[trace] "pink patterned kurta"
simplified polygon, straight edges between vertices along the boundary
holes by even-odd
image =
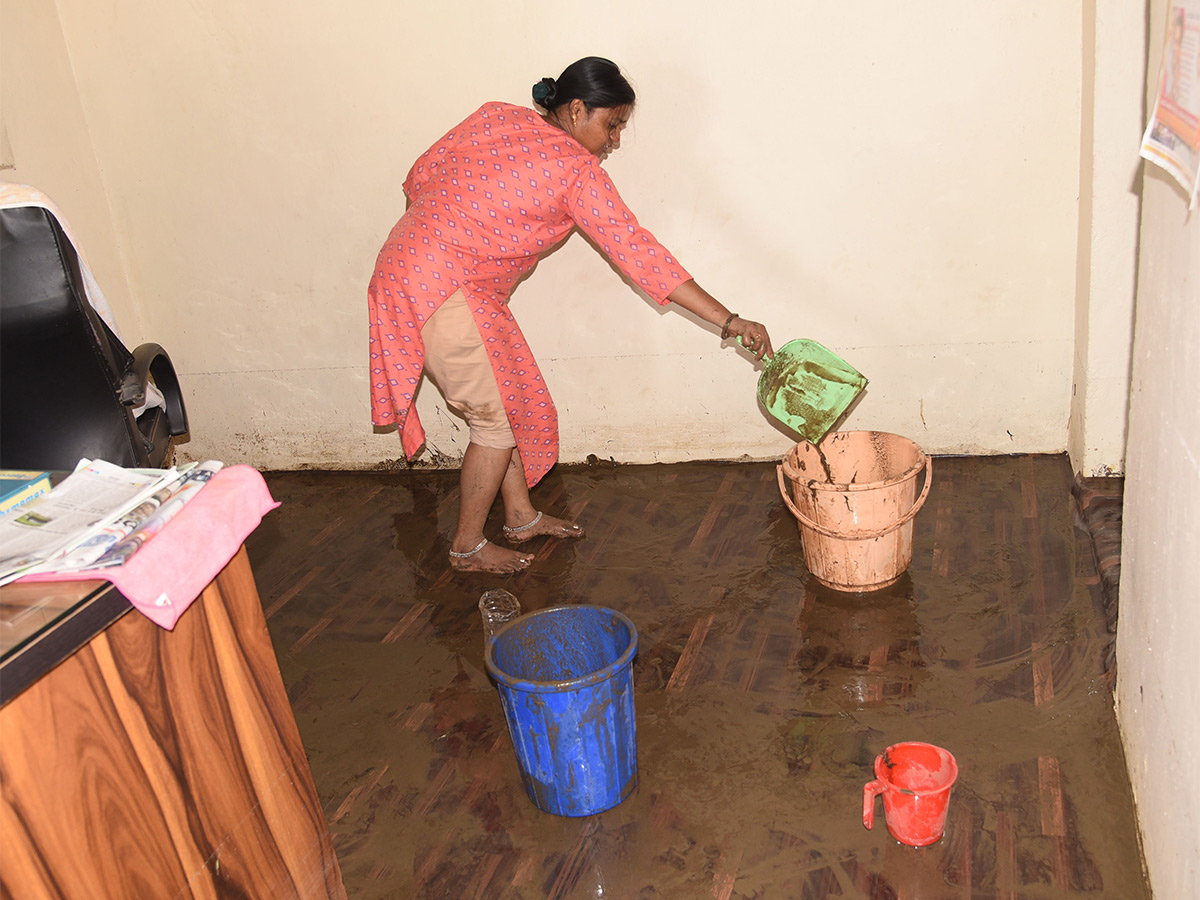
[[[503,103],[487,103],[419,157],[403,186],[411,204],[381,249],[369,287],[372,418],[377,425],[399,424],[404,450],[410,458],[423,446],[425,435],[412,402],[425,361],[420,328],[446,298],[461,288],[484,341],[516,440],[529,486],[536,484],[558,459],[558,415],[528,346],[507,304],[514,283],[575,226],[580,227],[633,282],[659,303],[690,276],[628,209],[595,156],[532,110]]]

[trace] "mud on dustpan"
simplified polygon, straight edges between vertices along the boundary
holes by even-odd
[[[823,345],[808,339],[796,339],[784,344],[766,363],[758,381],[757,396],[764,408],[774,419],[815,445],[830,431],[866,386],[868,380],[851,365]]]

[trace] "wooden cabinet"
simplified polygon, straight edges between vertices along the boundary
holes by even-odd
[[[182,616],[173,631],[164,630],[135,611],[124,614],[56,664],[0,710],[0,896],[15,898],[78,898],[82,900],[155,900],[159,898],[346,898],[339,867],[275,657],[244,547]],[[115,588],[97,589],[91,602],[99,602]]]

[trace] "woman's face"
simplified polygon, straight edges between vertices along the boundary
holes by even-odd
[[[572,101],[572,107],[576,102],[580,106],[571,110],[574,115],[570,134],[590,152],[602,161],[611,153],[620,147],[621,135],[632,114],[632,106],[613,107],[609,108],[599,107],[587,110],[580,101]]]

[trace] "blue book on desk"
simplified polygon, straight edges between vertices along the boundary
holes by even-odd
[[[51,489],[50,473],[26,470],[0,470],[0,514],[1,516]]]

